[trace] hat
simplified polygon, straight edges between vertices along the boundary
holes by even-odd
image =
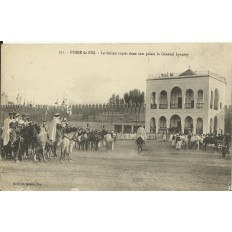
[[[11,113],[14,115],[16,115],[16,112]]]
[[[13,113],[11,112],[9,112],[9,115],[13,115]]]
[[[22,114],[22,117],[26,117],[26,115],[24,114]]]
[[[16,117],[19,117],[19,113],[18,114],[17,112]]]
[[[55,117],[59,117],[61,115],[59,113],[55,113],[54,115]]]
[[[67,118],[62,119],[65,121],[67,121]]]
[[[26,117],[27,120],[30,120],[30,117]]]

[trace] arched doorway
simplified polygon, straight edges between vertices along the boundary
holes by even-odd
[[[150,133],[156,133],[156,121],[154,117],[152,117],[150,121]]]
[[[161,116],[159,120],[159,133],[166,133],[167,132],[167,128],[166,119],[164,116]]]
[[[173,133],[180,133],[181,131],[181,118],[177,115],[173,115],[170,119],[170,132]]]
[[[168,103],[167,97],[167,93],[164,89],[162,92],[161,90],[160,96],[159,109],[167,109]]]
[[[193,121],[192,117],[188,116],[185,118],[185,123],[184,132],[185,134],[192,133],[193,133]]]
[[[203,119],[202,118],[198,118],[197,120],[196,131],[197,134],[203,134]]]
[[[217,110],[218,110],[219,106],[219,94],[218,89],[215,89],[214,100],[214,109]]]
[[[182,92],[180,88],[178,87],[174,87],[171,92],[171,99],[170,108],[173,109],[181,109],[182,107]]]
[[[186,95],[185,108],[189,109],[187,108],[194,108],[194,93],[192,89],[188,89],[186,92]]]
[[[213,133],[216,134],[217,134],[218,128],[218,119],[216,115],[214,118],[214,128]]]
[[[156,99],[156,94],[154,91],[151,95],[151,109],[156,109],[157,108]]]

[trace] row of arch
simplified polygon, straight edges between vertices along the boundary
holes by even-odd
[[[184,103],[185,103],[183,107],[182,91],[179,87],[175,87],[171,90],[170,107],[172,109],[191,108],[195,108],[194,95],[194,91],[191,89],[186,90],[185,95]],[[163,109],[168,109],[168,96],[166,91],[162,90],[159,95],[159,100],[158,98],[156,92],[152,92],[151,95],[151,101],[150,99],[151,105],[151,109],[158,109],[156,108]],[[213,91],[211,91],[210,100],[210,109],[214,109],[217,110],[222,108],[221,102],[219,107],[219,92],[217,88]],[[201,89],[197,91],[197,97],[196,108],[203,108],[204,102],[204,96],[203,89],[202,91]],[[157,103],[159,101],[159,108]]]
[[[196,127],[194,130],[193,125],[193,119],[191,116],[187,116],[184,121],[184,124],[182,125],[183,122],[181,120],[180,116],[175,114],[171,116],[169,124],[168,125],[167,120],[165,116],[161,116],[159,119],[158,126],[156,120],[154,117],[151,118],[150,123],[150,133],[154,133],[161,132],[168,129],[169,128],[171,133],[172,132],[193,133],[202,134],[203,132],[203,119],[200,117],[197,118],[196,123]],[[184,131],[182,131],[182,126],[183,126]]]
[[[182,105],[182,91],[179,87],[175,87],[171,90],[170,107],[171,109],[186,108],[194,108],[194,93],[192,89],[190,89],[186,90],[185,99],[184,98],[185,102],[184,108]],[[159,109],[167,109],[168,107],[168,101],[167,92],[164,90],[163,89],[160,93],[159,98]],[[202,108],[203,106],[204,100],[203,89],[202,91],[201,89],[197,91],[197,102],[196,107],[198,108]],[[151,97],[151,108],[154,109],[158,108],[157,105],[157,99],[156,92],[152,92]]]

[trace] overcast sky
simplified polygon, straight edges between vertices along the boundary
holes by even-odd
[[[7,93],[9,100],[15,102],[18,93],[27,101],[33,101],[37,104],[54,104],[57,98],[60,104],[66,94],[69,103],[87,104],[92,103],[106,103],[113,93],[123,96],[125,92],[135,88],[145,91],[146,85],[146,79],[151,75],[168,72],[180,73],[185,71],[190,66],[193,71],[204,71],[209,70],[227,78],[228,83],[226,95],[227,97],[227,104],[230,104],[231,85],[232,75],[232,44],[99,44],[72,44],[68,45],[62,44],[60,45],[4,45],[2,52],[2,92]],[[152,55],[146,56],[147,52],[157,53],[179,53],[190,54],[187,56],[162,56]],[[101,52],[127,52],[127,55],[101,55]],[[95,54],[70,54],[70,51],[95,51]],[[129,55],[130,52],[135,53],[141,52],[146,55]],[[59,50],[65,52],[65,54],[59,54]]]

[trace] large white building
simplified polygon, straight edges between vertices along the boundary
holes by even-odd
[[[185,133],[191,132],[200,134],[203,133],[224,133],[224,111],[225,101],[226,79],[223,77],[209,71],[200,72],[189,69],[180,74],[168,73],[155,76],[151,76],[146,81],[146,104],[145,127],[147,133],[161,133],[170,127],[171,131]]]

